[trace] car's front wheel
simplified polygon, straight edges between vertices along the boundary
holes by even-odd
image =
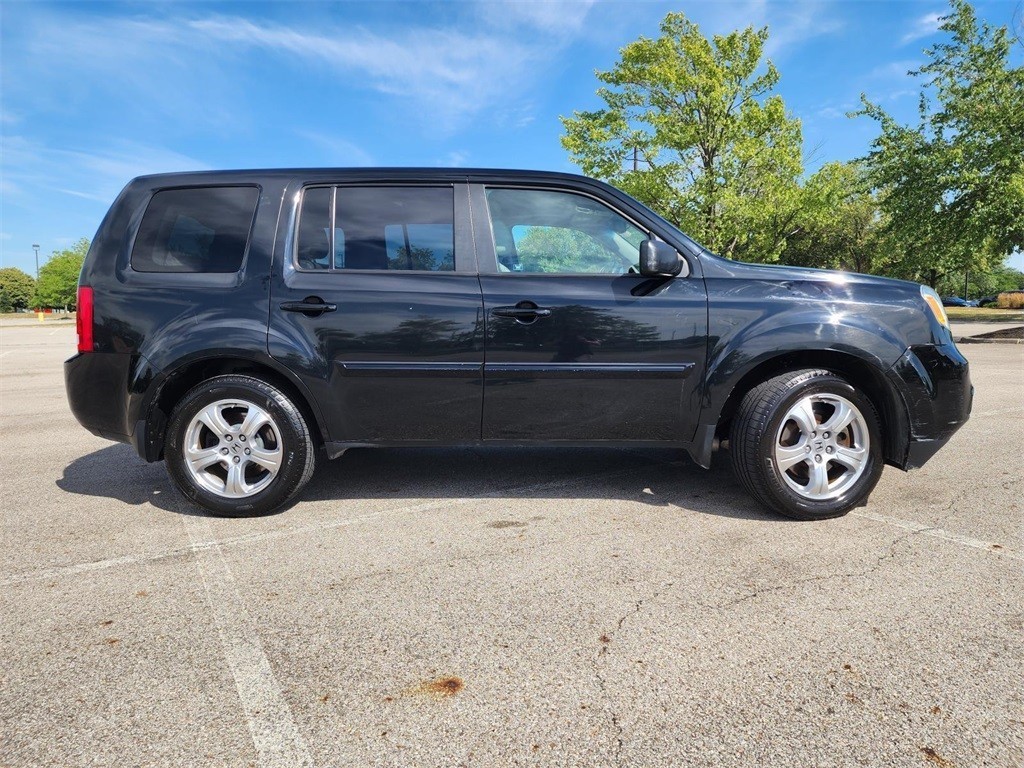
[[[282,507],[300,491],[312,475],[315,462],[315,449],[305,420],[296,405],[279,389],[257,378],[241,375],[228,375],[212,378],[194,387],[178,404],[171,417],[165,454],[169,474],[177,487],[188,499],[218,515],[231,517],[269,514]]]
[[[762,383],[746,394],[733,420],[730,445],[734,470],[748,492],[765,505],[787,516],[804,520],[838,517],[864,502],[879,480],[883,468],[882,437],[878,416],[871,400],[844,379],[826,370],[803,370],[782,374]]]

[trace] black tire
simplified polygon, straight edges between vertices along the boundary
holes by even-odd
[[[734,472],[748,493],[765,506],[786,516],[801,520],[818,520],[842,516],[856,506],[863,504],[879,480],[884,465],[881,429],[876,409],[870,399],[844,379],[827,370],[800,370],[779,375],[760,384],[746,394],[732,422],[730,438],[730,450]],[[792,416],[803,404],[812,403],[817,417],[823,407],[828,420],[828,403],[844,403],[858,412],[852,422],[839,433],[801,431],[799,418]],[[782,470],[780,450],[795,454],[788,460],[795,463]],[[859,461],[856,469],[848,468],[846,455],[856,455]],[[794,456],[801,450],[807,450],[806,458]],[[806,485],[801,487],[803,473],[807,475]],[[837,423],[841,421],[837,408],[834,412]],[[826,424],[818,422],[815,429],[820,430]],[[821,472],[821,485],[814,485]]]
[[[224,375],[202,382],[187,393],[175,407],[170,420],[165,448],[165,458],[169,475],[178,489],[186,498],[216,515],[227,517],[262,516],[278,511],[295,498],[312,476],[315,466],[315,449],[310,432],[300,410],[282,391],[260,379],[244,375]],[[270,421],[248,439],[252,453],[269,456],[278,462],[278,468],[272,471],[257,461],[243,442],[245,436],[237,437],[244,425],[240,421],[251,409],[253,413],[268,416]],[[236,435],[230,443],[213,441],[221,437],[199,420],[199,414],[214,408],[233,429],[220,431]],[[215,457],[207,460],[211,464],[201,470],[192,470],[185,456],[186,450],[225,453],[224,458]],[[231,464],[234,460],[243,482],[229,488]],[[232,498],[225,495],[233,490],[247,495]],[[224,488],[214,489],[222,472]]]

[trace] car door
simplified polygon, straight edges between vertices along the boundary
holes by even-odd
[[[649,278],[638,275],[639,245],[651,232],[643,223],[591,194],[560,188],[474,185],[472,194],[486,323],[483,438],[496,441],[637,442],[678,442],[692,439],[699,411],[700,377],[706,350],[707,313],[704,280],[692,274],[673,278]]]
[[[269,344],[270,354],[290,368],[310,391],[322,409],[331,441],[342,443],[403,444],[437,440],[457,442],[479,440],[482,399],[483,332],[482,303],[469,225],[466,184],[308,184],[285,198],[298,199],[273,274]]]

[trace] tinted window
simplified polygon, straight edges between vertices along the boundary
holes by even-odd
[[[639,245],[646,236],[644,232],[612,209],[584,195],[556,191],[517,189],[487,189],[487,196],[499,267],[501,271],[537,273],[621,274],[639,269]]]
[[[209,187],[167,190],[156,193],[147,207],[131,255],[131,268],[143,272],[205,273],[237,273],[243,259],[260,191],[254,187]]]
[[[304,191],[300,213],[296,254],[298,266],[303,269],[329,269],[331,265],[330,222],[333,189],[329,188],[311,188]]]
[[[454,271],[454,194],[452,188],[400,187],[342,187],[333,188],[309,188],[303,196],[296,250],[298,266],[302,269],[328,269]],[[330,226],[331,194],[334,194],[334,226]]]

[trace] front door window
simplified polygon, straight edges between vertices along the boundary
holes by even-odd
[[[587,196],[566,192],[547,190],[493,188],[486,191],[500,271],[534,274],[589,274],[618,275],[638,272],[640,243],[647,237],[644,232],[618,213]]]

